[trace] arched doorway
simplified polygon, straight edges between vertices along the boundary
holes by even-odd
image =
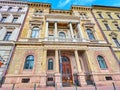
[[[70,86],[72,83],[72,74],[70,61],[68,57],[64,56],[61,57],[62,61],[62,85],[65,86]]]

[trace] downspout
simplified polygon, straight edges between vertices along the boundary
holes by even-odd
[[[92,10],[94,9],[91,9],[91,12],[94,18],[94,19],[96,22],[103,36],[107,42],[108,45],[109,43],[109,42],[104,33],[102,30],[102,29],[97,20]],[[111,44],[109,47],[114,57],[118,63],[119,67],[120,67],[119,61],[113,50],[113,47],[112,49]]]

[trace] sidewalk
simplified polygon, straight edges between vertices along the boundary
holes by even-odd
[[[76,87],[66,87],[62,87],[62,89],[60,88],[50,87],[40,88],[36,88],[36,90],[90,90],[95,90],[95,87],[93,86],[89,87],[77,87],[78,88],[76,89]],[[102,87],[97,87],[97,90],[115,90],[114,87],[110,86],[100,86]],[[34,90],[34,88],[14,88],[14,90]],[[0,88],[0,90],[12,90],[12,88]],[[116,90],[120,90],[120,86],[116,86]]]

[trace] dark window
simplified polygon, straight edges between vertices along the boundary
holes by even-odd
[[[30,79],[28,78],[24,79],[22,79],[22,83],[29,83]]]
[[[103,18],[102,14],[100,13],[98,14],[100,18]]]
[[[7,17],[2,17],[1,22],[5,22],[5,21]]]
[[[33,69],[34,61],[34,56],[32,55],[28,55],[30,56],[27,56],[25,61],[24,68],[25,69]]]
[[[105,23],[106,24],[104,24],[107,30],[111,30],[110,29],[109,25]]]
[[[8,41],[9,40],[12,33],[13,32],[7,32],[4,38],[5,41]]]
[[[11,11],[12,9],[12,7],[10,7],[9,6],[8,11]]]
[[[120,15],[118,14],[117,15],[117,16],[120,20]]]
[[[95,38],[92,31],[89,29],[85,30],[87,31],[87,34],[90,40],[95,40]]]
[[[116,28],[119,30],[120,30],[120,26],[117,25],[119,24],[115,24]]]
[[[109,13],[108,16],[110,19],[113,19],[111,15]]]
[[[2,7],[3,6],[0,6],[0,10]]]
[[[48,62],[48,70],[53,70],[53,59],[49,59]]]
[[[18,12],[21,12],[22,10],[22,8],[18,8]]]
[[[38,38],[39,32],[39,27],[35,27],[32,29],[31,38]]]
[[[59,32],[59,37],[62,38],[66,38],[66,36],[64,32]]]
[[[105,77],[107,81],[108,80],[112,80],[112,79],[111,75],[110,77]]]
[[[99,55],[97,58],[99,65],[101,69],[106,69],[107,67],[107,66],[103,57]]]
[[[16,22],[18,19],[18,17],[14,17],[12,23],[16,23]]]
[[[67,57],[63,56],[62,58],[61,56],[62,62],[69,62],[69,59]]]
[[[48,81],[53,81],[53,78],[48,78],[47,82]]]
[[[118,38],[112,38],[117,47],[119,47],[120,45],[120,44],[117,39]]]

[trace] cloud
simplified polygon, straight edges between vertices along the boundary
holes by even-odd
[[[65,7],[67,4],[71,3],[71,0],[60,0],[58,3],[58,7]]]

